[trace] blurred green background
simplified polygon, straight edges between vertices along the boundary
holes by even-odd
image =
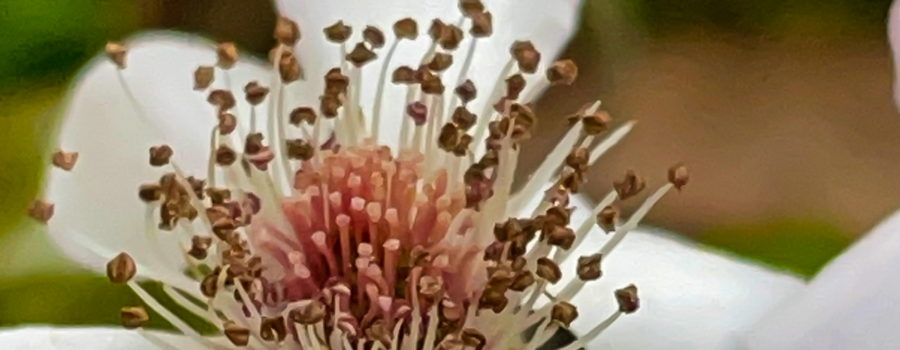
[[[676,160],[685,159],[695,170],[694,182],[684,195],[665,201],[649,219],[652,224],[671,229],[722,250],[811,277],[824,263],[900,204],[900,189],[891,176],[899,171],[895,155],[900,146],[894,133],[900,131],[890,99],[891,66],[884,34],[888,0],[835,0],[813,1],[755,0],[587,0],[581,29],[566,54],[580,62],[583,74],[573,95],[551,91],[547,98],[561,99],[573,107],[600,96],[614,115],[641,120],[640,129],[594,174],[605,183],[626,168],[663,169]],[[242,47],[260,54],[271,46],[272,6],[265,0],[152,0],[130,1],[98,0],[2,0],[0,10],[0,138],[0,292],[0,326],[22,323],[118,323],[118,307],[138,300],[125,289],[109,285],[105,279],[71,267],[46,238],[41,227],[23,216],[28,202],[36,195],[47,153],[51,151],[50,131],[57,117],[56,107],[76,71],[107,42],[149,28],[167,28],[199,33],[214,39],[235,41]],[[553,120],[528,148],[545,151],[563,131],[563,122]],[[534,168],[540,159],[523,159],[524,168]],[[591,190],[596,195],[607,190],[605,185]],[[547,114],[569,112],[546,107]]]

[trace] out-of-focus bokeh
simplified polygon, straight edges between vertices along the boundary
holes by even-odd
[[[581,28],[565,55],[578,61],[582,74],[573,89],[551,90],[544,96],[555,103],[538,103],[541,129],[522,154],[542,154],[566,131],[565,116],[586,102],[599,98],[617,120],[639,120],[637,129],[591,173],[591,195],[604,195],[613,179],[630,167],[643,172],[653,184],[664,181],[667,166],[683,160],[693,169],[692,183],[682,194],[665,199],[651,214],[649,222],[739,255],[808,276],[888,213],[900,207],[900,137],[900,121],[891,102],[892,70],[884,23],[890,0],[605,0],[587,0]],[[237,42],[244,50],[262,56],[270,45],[274,8],[266,0],[70,0],[2,0],[0,8],[0,140],[0,326],[21,323],[116,323],[118,307],[137,300],[126,289],[112,287],[103,279],[71,266],[45,237],[43,229],[22,215],[29,201],[37,195],[47,154],[52,151],[52,133],[60,101],[79,68],[106,43],[152,27],[174,29]],[[542,157],[522,159],[524,169],[534,169]]]

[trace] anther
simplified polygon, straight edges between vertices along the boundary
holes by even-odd
[[[297,24],[291,20],[285,17],[279,17],[277,20],[274,32],[274,38],[282,44],[289,46],[293,46],[301,39],[301,33]]]
[[[404,18],[394,23],[393,28],[394,33],[397,38],[404,39],[415,40],[418,36],[418,27],[416,22],[411,18]]]
[[[570,228],[563,226],[554,226],[547,234],[547,243],[554,246],[557,246],[565,250],[567,250],[571,248],[576,238],[574,231]]]
[[[224,333],[231,343],[237,346],[246,346],[249,342],[250,333],[249,329],[243,327],[238,325],[232,321],[227,321],[224,326]]]
[[[293,125],[298,126],[304,122],[312,126],[316,121],[317,117],[314,109],[310,107],[299,107],[290,112],[289,118],[289,122]]]
[[[204,260],[207,256],[207,251],[210,246],[212,242],[212,238],[205,236],[192,236],[192,244],[190,249],[188,252],[189,255],[199,260]]]
[[[385,37],[382,31],[376,27],[372,26],[367,26],[363,32],[363,37],[366,42],[374,48],[380,48],[384,46],[385,42]]]
[[[326,94],[331,94],[333,95],[345,93],[349,85],[349,77],[348,77],[342,73],[340,68],[336,67],[329,70],[324,77],[325,81],[326,89]]]
[[[138,195],[140,199],[145,202],[154,202],[160,199],[162,195],[162,191],[161,187],[157,184],[144,184],[139,187]]]
[[[452,50],[457,48],[462,39],[463,34],[461,29],[453,25],[446,24],[438,19],[434,19],[429,30],[429,35],[431,36],[432,40],[439,44],[444,50]]]
[[[224,42],[218,44],[216,49],[218,60],[217,65],[224,69],[229,69],[234,66],[238,59],[238,50],[234,43],[230,42]]]
[[[352,33],[352,27],[345,25],[343,21],[340,20],[335,23],[323,29],[324,34],[329,41],[336,43],[343,43],[349,38]]]
[[[619,307],[619,311],[629,314],[634,312],[638,310],[640,303],[638,295],[637,287],[633,284],[623,288],[615,291],[615,296],[617,300]]]
[[[507,91],[506,97],[510,99],[514,100],[518,99],[520,94],[527,84],[522,74],[516,74],[506,79]]]
[[[424,125],[427,120],[428,109],[426,105],[417,101],[407,106],[406,111],[407,115],[412,118],[416,126],[420,126]]]
[[[471,80],[468,79],[460,85],[454,90],[455,94],[459,97],[463,104],[466,104],[473,100],[477,97],[477,90],[474,84]]]
[[[535,280],[534,275],[531,271],[524,270],[517,273],[510,287],[511,290],[520,292],[523,291],[529,287],[534,284]]]
[[[607,233],[615,231],[618,222],[619,210],[615,207],[610,205],[603,208],[597,215],[597,224]]]
[[[441,72],[445,70],[451,66],[453,62],[453,56],[449,54],[445,53],[435,53],[431,60],[427,65],[430,70],[437,72]]]
[[[149,161],[150,165],[157,167],[163,166],[168,164],[170,159],[174,152],[170,146],[166,145],[162,145],[158,146],[154,146],[149,149]]]
[[[442,127],[438,136],[437,142],[440,148],[451,153],[459,142],[459,131],[457,127],[452,123],[447,123]]]
[[[341,101],[336,95],[326,94],[320,98],[320,110],[326,118],[335,118],[338,114],[338,110],[342,105]]]
[[[411,67],[407,66],[401,66],[394,70],[392,77],[392,82],[396,84],[413,84],[417,82],[415,77],[416,73]]]
[[[534,73],[536,70],[541,58],[541,54],[538,52],[530,41],[517,41],[512,44],[510,51],[512,56],[516,61],[520,70],[526,73]]]
[[[264,137],[261,133],[252,133],[248,134],[245,140],[244,153],[251,155],[259,153],[263,148],[264,146],[262,142]]]
[[[28,215],[34,219],[44,223],[48,222],[54,213],[54,204],[50,202],[41,200],[33,200],[29,206],[28,211]]]
[[[472,328],[468,328],[463,330],[461,335],[461,339],[465,346],[479,350],[483,349],[487,343],[486,337],[480,332],[476,329]]]
[[[207,101],[212,105],[218,107],[219,111],[226,111],[231,109],[236,105],[236,101],[232,93],[227,90],[218,89],[210,92],[208,96]]]
[[[222,166],[229,166],[233,164],[236,160],[237,156],[236,152],[228,146],[223,144],[218,147],[215,153],[215,161],[217,165]]]
[[[307,303],[305,303],[289,312],[289,317],[291,321],[306,325],[316,324],[324,319],[326,312],[326,306],[319,301],[315,300],[311,300]]]
[[[127,49],[122,45],[118,43],[114,42],[108,42],[105,47],[105,52],[108,58],[120,69],[126,69],[126,59]]]
[[[209,87],[214,80],[214,67],[210,66],[199,66],[194,73],[194,90],[203,90]]]
[[[244,89],[246,101],[252,105],[256,106],[263,102],[269,92],[268,88],[261,85],[256,81],[251,81],[245,85]]]
[[[300,67],[299,62],[295,56],[291,51],[282,51],[281,57],[276,57],[278,60],[278,67],[281,78],[284,83],[290,83],[299,79],[302,75],[302,71]]]
[[[356,66],[356,67],[360,67],[369,62],[375,59],[377,56],[374,52],[367,47],[364,43],[360,42],[361,43],[357,43],[352,51],[346,55],[346,59]]]
[[[634,170],[629,169],[622,180],[614,182],[613,186],[621,200],[625,200],[640,193],[646,186],[645,179],[637,174]]]
[[[470,16],[474,14],[483,12],[485,8],[481,0],[459,0],[459,6],[462,13],[467,16]]]
[[[61,150],[53,153],[51,161],[53,165],[63,170],[67,171],[71,171],[74,167],[77,161],[79,153],[75,152],[65,152]]]
[[[432,73],[426,69],[427,70],[419,70],[418,74],[418,78],[421,85],[422,91],[427,94],[431,94],[435,95],[444,93],[445,88],[439,76]]]
[[[125,283],[132,279],[136,273],[136,266],[134,261],[127,253],[122,252],[107,263],[106,268],[107,276],[111,282],[120,284]]]
[[[536,274],[540,277],[546,280],[552,284],[557,283],[561,279],[562,275],[561,271],[558,265],[550,259],[545,257],[540,257],[537,262]]]
[[[668,171],[668,178],[669,182],[673,184],[676,189],[680,190],[688,183],[689,179],[689,173],[687,167],[683,163],[679,163],[671,167]]]
[[[551,312],[551,319],[561,324],[566,327],[570,327],[571,323],[579,316],[577,309],[574,305],[564,301],[560,301],[555,304],[554,305]]]
[[[122,307],[120,310],[120,314],[121,322],[122,326],[128,329],[133,329],[141,327],[145,325],[148,321],[149,317],[146,311],[143,307],[139,306],[134,306],[132,307]]]
[[[486,37],[491,35],[493,31],[493,20],[491,12],[479,12],[471,15],[470,17],[472,20],[472,26],[470,30],[470,34],[477,38]]]
[[[218,129],[220,135],[228,135],[232,133],[235,129],[237,125],[236,117],[232,114],[227,112],[223,112],[218,114]]]
[[[310,159],[314,156],[315,148],[313,145],[306,141],[301,139],[296,139],[292,140],[287,140],[286,143],[287,149],[287,153],[289,158],[299,160],[306,161]]]
[[[609,113],[605,111],[598,110],[594,113],[590,115],[584,116],[581,120],[584,126],[585,132],[590,135],[596,135],[606,131],[609,129],[609,125],[612,119]]]
[[[592,255],[579,257],[577,264],[577,274],[582,281],[591,281],[599,279],[602,275],[601,264],[601,254],[596,254]]]
[[[280,317],[263,317],[260,326],[260,335],[264,341],[283,341],[287,335],[287,328],[283,317],[279,316]]]
[[[555,61],[552,66],[546,70],[546,76],[552,85],[572,85],[577,78],[578,74],[578,66],[570,59]]]
[[[476,116],[464,107],[460,106],[455,109],[453,113],[451,118],[453,122],[458,127],[463,130],[467,130],[471,128],[475,124],[476,120]]]

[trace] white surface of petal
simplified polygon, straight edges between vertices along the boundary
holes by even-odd
[[[3,349],[14,350],[64,350],[79,349],[102,350],[160,350],[166,348],[157,343],[157,339],[162,340],[172,348],[179,349],[187,349],[196,348],[197,344],[186,337],[160,332],[147,331],[155,339],[151,340],[132,330],[98,327],[78,328],[33,326],[20,328],[0,329],[0,343]]]
[[[872,231],[826,266],[810,283],[808,287],[784,305],[771,311],[747,337],[747,348],[753,350],[777,350],[800,349],[839,350],[847,349],[864,350],[895,349],[900,340],[896,325],[900,324],[900,303],[897,298],[900,293],[900,281],[895,277],[900,260],[900,216],[899,211],[880,224]]]
[[[211,42],[195,37],[181,36],[174,33],[154,33],[140,36],[126,42],[130,48],[124,77],[146,114],[146,121],[136,112],[117,78],[116,67],[103,57],[94,60],[78,78],[63,117],[59,140],[60,149],[79,152],[78,162],[71,173],[51,168],[48,196],[56,205],[55,215],[49,223],[49,232],[66,253],[93,268],[101,270],[108,259],[122,250],[133,256],[139,265],[139,273],[168,281],[176,286],[185,287],[187,283],[177,269],[175,262],[181,260],[180,249],[171,236],[163,240],[164,259],[153,252],[152,245],[145,237],[145,204],[138,199],[137,190],[140,184],[157,181],[164,172],[172,171],[170,167],[152,168],[148,163],[150,146],[169,144],[176,152],[172,159],[178,162],[188,174],[205,179],[209,148],[209,134],[216,121],[214,109],[206,102],[206,93],[193,91],[193,72],[198,66],[215,64],[216,56]],[[240,63],[231,71],[231,82],[240,88],[251,79],[266,79],[265,70],[254,64]],[[245,116],[247,108],[238,92],[239,105]],[[213,86],[222,86],[225,80],[220,74]]]
[[[281,14],[296,21],[304,33],[297,50],[307,74],[308,84],[297,84],[299,89],[318,93],[294,94],[296,104],[315,104],[322,89],[322,77],[326,71],[340,65],[339,46],[324,39],[322,29],[340,20],[353,27],[354,33],[347,43],[349,48],[361,40],[362,30],[368,25],[374,25],[383,31],[388,40],[384,48],[377,51],[379,58],[363,67],[363,93],[361,101],[365,113],[370,117],[379,73],[388,49],[394,39],[392,28],[395,21],[409,16],[418,22],[419,36],[416,41],[402,41],[387,71],[391,72],[397,67],[406,65],[417,68],[431,43],[428,31],[432,20],[437,18],[447,23],[457,24],[462,17],[455,0],[399,0],[395,1],[341,0],[329,1],[307,0],[277,0]],[[542,0],[495,0],[484,2],[487,9],[492,12],[494,19],[494,34],[488,38],[479,39],[471,67],[466,77],[473,80],[479,92],[478,98],[469,105],[472,112],[480,112],[500,72],[509,59],[509,47],[515,40],[531,40],[542,55],[541,66],[533,78],[540,78],[544,70],[562,50],[576,27],[581,0],[548,1]],[[393,145],[399,132],[399,121],[404,115],[406,88],[392,84],[388,75],[382,118],[382,141]],[[463,26],[467,36],[454,52],[454,65],[443,73],[443,81],[447,89],[445,96],[451,95],[471,41],[468,23]]]
[[[737,349],[737,335],[748,330],[764,312],[801,288],[803,284],[799,279],[742,261],[734,257],[716,253],[662,231],[644,228],[631,232],[609,257],[602,261],[603,278],[588,284],[574,300],[581,316],[572,324],[576,332],[585,332],[617,309],[613,291],[633,283],[637,286],[642,305],[636,313],[623,316],[588,347],[592,349],[633,349],[652,350],[675,349]],[[597,252],[608,237],[595,228],[588,239],[562,267],[566,279],[574,277],[576,257]],[[579,208],[587,208],[582,199],[576,197]],[[583,216],[587,209],[577,210]]]

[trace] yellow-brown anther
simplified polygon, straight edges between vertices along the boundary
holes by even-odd
[[[553,226],[551,230],[547,233],[547,243],[554,246],[557,246],[565,250],[567,250],[571,248],[576,238],[574,231],[570,228],[562,226]]]
[[[223,112],[218,114],[218,126],[220,135],[228,135],[232,133],[235,129],[237,125],[236,117],[232,114],[227,112]]]
[[[218,60],[217,65],[224,69],[229,69],[233,67],[237,61],[239,57],[237,48],[235,44],[231,42],[225,42],[217,44],[217,51],[216,49]]]
[[[125,283],[132,279],[136,273],[136,266],[134,261],[127,253],[122,252],[107,263],[106,268],[107,276],[111,282],[120,284]]]
[[[617,208],[610,205],[602,209],[597,215],[597,224],[607,233],[615,231],[617,224],[619,215],[619,211]]]
[[[373,60],[378,56],[363,43],[361,42],[356,44],[354,48],[351,52],[347,54],[345,58],[355,66],[360,67]]]
[[[71,171],[74,167],[77,161],[79,153],[75,152],[65,152],[61,150],[53,153],[51,160],[52,164],[57,167],[63,170],[67,171]]]
[[[457,127],[463,130],[467,130],[471,128],[475,124],[476,120],[476,116],[464,107],[460,106],[455,109],[452,115],[452,119],[453,123],[455,123]]]
[[[50,202],[41,200],[33,200],[29,206],[28,211],[28,215],[34,219],[41,222],[46,223],[53,216],[54,212],[54,204]]]
[[[618,194],[618,195],[621,200],[625,200],[638,194],[646,187],[645,179],[637,174],[634,170],[629,169],[622,180],[615,181],[613,185]]]
[[[237,154],[233,149],[226,145],[223,144],[218,146],[216,150],[215,157],[215,161],[217,165],[222,166],[229,166],[233,164],[237,159]]]
[[[467,80],[457,87],[454,91],[464,105],[471,101],[477,97],[477,90],[474,84],[471,80],[467,79]]]
[[[139,197],[142,201],[147,202],[154,202],[158,200],[162,197],[162,191],[161,187],[157,184],[144,184],[139,187]]]
[[[679,163],[672,167],[668,171],[668,178],[669,182],[673,184],[676,189],[680,190],[688,183],[689,179],[689,172],[686,166],[682,163]]]
[[[577,309],[574,305],[564,301],[560,301],[555,304],[552,309],[551,314],[551,319],[561,324],[566,327],[570,327],[571,323],[579,316]]]
[[[324,34],[329,41],[336,43],[343,43],[349,38],[352,33],[352,29],[349,25],[348,27],[341,19],[335,23],[323,29]]]
[[[445,70],[451,66],[453,62],[453,58],[452,55],[445,53],[435,53],[431,60],[426,66],[431,70],[437,72],[441,72]]]
[[[203,295],[210,298],[214,297],[216,293],[218,286],[218,273],[214,272],[204,277],[200,284],[200,290]]]
[[[338,114],[338,110],[342,105],[341,101],[337,96],[331,95],[326,95],[321,97],[320,102],[320,110],[326,118],[335,118]]]
[[[459,6],[462,13],[467,16],[471,16],[474,14],[483,12],[485,8],[481,0],[459,0]]]
[[[457,127],[452,123],[446,123],[441,129],[438,138],[437,142],[440,148],[451,153],[459,142],[459,135],[460,133]]]
[[[501,289],[492,288],[488,288],[483,291],[481,296],[479,300],[479,308],[484,309],[490,309],[496,313],[501,312],[505,308],[509,301],[505,294],[505,290]]]
[[[507,91],[506,97],[513,100],[518,99],[520,94],[525,87],[526,86],[526,82],[522,74],[516,74],[506,79]]]
[[[244,153],[251,155],[259,153],[264,148],[263,141],[264,137],[261,132],[254,133],[248,134],[245,140]]]
[[[531,271],[523,270],[518,272],[509,288],[514,291],[518,291],[519,292],[523,291],[532,285],[535,281],[534,275]]]
[[[289,122],[293,125],[298,126],[302,123],[306,123],[310,125],[314,124],[317,118],[316,112],[313,108],[309,107],[299,107],[290,112],[289,118]]]
[[[284,45],[293,46],[301,39],[301,33],[297,24],[291,20],[285,17],[279,17],[277,20],[273,37],[279,42]]]
[[[230,91],[221,89],[217,89],[210,92],[208,96],[207,101],[212,105],[217,107],[221,111],[226,111],[232,108],[236,105],[236,101],[233,95]]]
[[[591,281],[599,279],[602,275],[601,264],[602,255],[598,254],[579,257],[577,264],[577,274],[582,281]]]
[[[426,71],[420,76],[420,84],[423,92],[427,94],[444,94],[445,88],[439,76]],[[420,73],[422,72],[420,69]]]
[[[555,62],[546,72],[546,76],[551,85],[572,85],[578,76],[578,67],[571,59],[563,59]]]
[[[174,152],[170,146],[166,145],[162,145],[158,146],[154,146],[149,149],[149,161],[150,165],[157,167],[166,165],[169,163],[170,159]]]
[[[149,317],[146,311],[143,307],[139,306],[134,306],[132,307],[122,307],[120,310],[120,314],[121,322],[122,326],[128,329],[133,329],[141,327],[147,323],[149,319]]]
[[[458,156],[464,156],[468,153],[469,147],[472,141],[473,141],[473,137],[467,134],[462,134],[459,139],[457,144],[453,151],[454,154]]]
[[[443,281],[438,275],[438,277],[428,275],[422,276],[419,280],[419,294],[426,298],[430,300],[438,300],[443,289]]]
[[[558,265],[552,260],[546,257],[538,258],[536,272],[537,275],[542,278],[553,284],[557,283],[561,279],[562,275],[561,271]]]
[[[256,81],[252,81],[244,86],[245,97],[248,103],[252,105],[258,105],[264,101],[269,92],[268,88],[261,85]]]
[[[452,50],[457,48],[463,37],[463,33],[462,30],[454,25],[448,25],[438,19],[434,19],[429,30],[429,34],[433,40],[439,44],[444,50]]]
[[[287,140],[286,143],[287,149],[287,153],[289,158],[299,160],[306,161],[310,159],[314,156],[315,148],[313,145],[306,141],[301,139],[295,139],[291,140]]]
[[[372,26],[367,26],[363,32],[363,37],[366,42],[373,48],[380,48],[384,46],[385,42],[385,38],[384,34],[381,30],[376,27]]]
[[[584,130],[587,134],[592,135],[596,135],[604,132],[609,129],[609,125],[612,120],[612,118],[608,112],[599,110],[592,114],[593,115],[584,116],[581,120],[584,126]]]
[[[302,77],[302,71],[299,62],[296,57],[291,51],[287,50],[288,51],[283,51],[281,56],[277,58],[278,60],[278,66],[280,77],[284,83],[290,83],[295,81]]]
[[[219,205],[224,203],[231,198],[231,191],[226,188],[221,188],[207,187],[204,192],[210,197],[210,201],[215,205]]]
[[[516,103],[512,103],[509,108],[509,117],[514,119],[516,125],[520,125],[526,128],[530,129],[537,121],[536,116],[532,109],[527,105]]]
[[[478,12],[480,13],[475,13],[470,16],[472,20],[472,26],[470,30],[470,34],[477,38],[486,37],[491,35],[493,31],[493,20],[491,12]]]
[[[530,41],[517,41],[512,44],[510,51],[511,55],[516,61],[520,70],[526,73],[534,73],[540,63],[541,55],[535,48]]]
[[[418,82],[415,77],[416,73],[411,67],[407,66],[401,66],[394,70],[392,77],[392,82],[396,84],[413,84]]]
[[[348,77],[342,73],[340,68],[336,67],[329,70],[324,77],[325,81],[326,89],[326,94],[331,95],[336,95],[346,93],[347,89],[349,85],[349,77]]]
[[[640,301],[638,295],[637,287],[633,284],[623,288],[615,291],[615,296],[617,300],[619,307],[619,311],[629,314],[637,311],[640,305]]]
[[[413,40],[417,39],[418,33],[418,27],[416,22],[411,18],[404,18],[394,23],[393,28],[394,33],[397,38]]]
[[[296,308],[288,313],[291,321],[306,325],[316,324],[324,319],[326,312],[326,306],[318,300],[311,300],[310,302]]]
[[[192,244],[190,249],[187,253],[191,256],[199,260],[204,260],[207,256],[207,252],[212,242],[212,238],[204,236],[192,236]]]
[[[583,147],[575,147],[565,159],[565,164],[570,167],[579,172],[583,172],[587,171],[589,159],[589,153],[587,149]]]
[[[237,346],[246,346],[249,341],[250,333],[249,329],[243,327],[238,325],[232,321],[227,321],[224,326],[224,333],[231,343]]]
[[[202,90],[208,88],[214,80],[214,67],[210,66],[199,66],[194,73],[194,90]]]
[[[287,330],[284,318],[280,316],[278,317],[263,317],[260,326],[260,335],[263,340],[270,341],[282,341],[286,338]]]
[[[486,337],[480,332],[476,329],[472,328],[468,328],[463,330],[461,335],[461,339],[464,345],[469,348],[473,348],[476,350],[480,350],[484,348],[487,342]]]
[[[118,43],[114,42],[108,42],[105,47],[105,52],[107,57],[120,69],[126,69],[126,61],[127,49],[122,45]]]

